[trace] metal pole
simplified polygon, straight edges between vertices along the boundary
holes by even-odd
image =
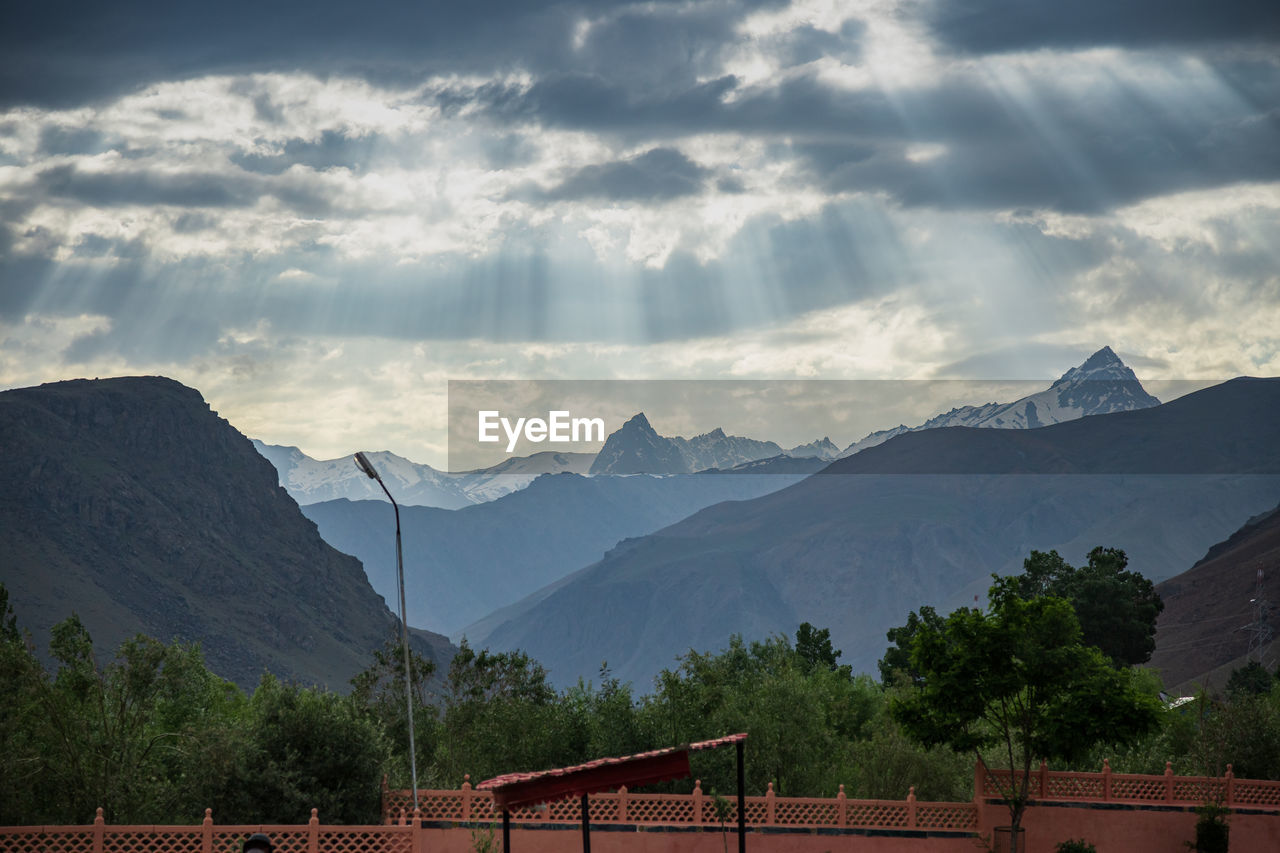
[[[746,853],[745,796],[744,743],[740,739],[736,744],[737,768],[737,800],[738,822],[738,845],[739,853]]]
[[[415,733],[411,663],[407,626],[407,614],[405,589],[402,550],[400,517],[397,505],[383,484],[383,488],[391,500],[395,512],[396,526],[397,575],[399,586],[399,596],[402,642],[405,671],[406,699],[412,786],[415,811],[419,808],[416,762]]]
[[[583,842],[582,843],[583,853],[590,853],[589,803],[588,796],[585,792],[581,797],[581,811],[582,833]]]
[[[357,465],[368,477],[376,480],[393,506],[396,523],[396,545],[397,579],[399,587],[399,613],[401,628],[404,668],[411,776],[415,813],[419,808],[418,789],[416,771],[416,756],[411,661],[408,638],[406,598],[405,593],[400,518],[398,506],[382,479],[363,452],[357,452],[354,456]]]
[[[503,809],[502,834],[502,853],[509,853],[510,847],[510,815],[509,810],[505,806]]]

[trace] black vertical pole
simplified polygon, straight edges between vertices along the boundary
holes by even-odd
[[[502,834],[502,853],[509,853],[510,845],[510,815],[509,810],[505,806],[503,809]]]
[[[745,800],[744,742],[740,740],[736,743],[737,759],[737,799],[738,821],[738,845],[739,853],[746,853]]]
[[[588,794],[584,793],[581,797],[581,807],[582,835],[583,841],[582,845],[583,853],[590,853],[589,805],[588,798]]]

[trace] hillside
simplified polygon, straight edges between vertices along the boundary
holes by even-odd
[[[800,620],[831,628],[833,642],[857,670],[871,670],[885,647],[884,631],[923,603],[948,608],[985,593],[991,572],[1016,572],[1029,550],[1055,548],[1075,562],[1097,543],[1127,549],[1133,568],[1158,581],[1193,561],[1247,518],[1276,504],[1280,484],[1280,380],[1235,380],[1158,407],[1095,416],[1031,430],[946,428],[905,434],[835,463],[799,484],[751,501],[713,506],[655,534],[625,543],[548,594],[538,593],[507,620],[491,620],[487,643],[496,648],[524,648],[548,665],[561,683],[593,673],[605,658],[619,675],[643,682],[687,648],[716,649],[735,631],[754,639],[775,632],[791,634]]]
[[[360,562],[329,547],[277,482],[276,471],[241,434],[212,412],[198,392],[161,376],[101,380],[77,380],[0,392],[0,539],[1,580],[8,586],[20,624],[31,630],[41,652],[47,651],[49,627],[75,611],[88,627],[102,660],[122,639],[140,632],[165,640],[200,641],[210,669],[244,686],[256,684],[264,668],[282,677],[342,688],[398,624],[366,580]],[[442,661],[449,652],[444,638],[419,632],[418,648]]]
[[[1258,570],[1263,571],[1264,597],[1274,602],[1280,601],[1280,505],[1263,515],[1252,519],[1229,537],[1214,546],[1192,568],[1156,586],[1166,606],[1158,622],[1156,650],[1150,664],[1160,670],[1167,687],[1187,692],[1195,682],[1224,680],[1211,678],[1211,672],[1243,665],[1250,637],[1240,628],[1255,621],[1254,603]]]
[[[755,497],[798,481],[818,465],[813,460],[784,460],[791,464],[784,474],[760,467],[744,474],[725,472],[657,477],[647,475],[586,477],[569,473],[543,475],[526,488],[479,505],[452,511],[426,507],[401,507],[409,622],[428,625],[452,635],[496,609],[504,607],[600,557],[620,540],[655,531],[713,503]],[[393,514],[387,503],[342,500],[312,504],[302,508],[329,544],[362,560],[373,587],[390,602],[396,597]]]

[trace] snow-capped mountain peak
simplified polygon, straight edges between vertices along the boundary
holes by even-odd
[[[1008,404],[990,403],[979,406],[962,406],[934,417],[915,427],[900,426],[892,429],[875,432],[850,445],[840,456],[848,456],[881,443],[901,433],[951,426],[1016,429],[1035,428],[1091,415],[1145,408],[1158,405],[1159,400],[1147,393],[1133,372],[1109,346],[1104,346],[1079,365],[1068,370],[1048,388]]]

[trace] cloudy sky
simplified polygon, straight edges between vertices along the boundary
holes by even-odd
[[[796,0],[373,2],[50,2],[10,10],[0,34],[0,388],[81,376],[162,373],[194,386],[244,433],[327,457],[366,447],[443,465],[448,378],[1052,378],[1108,343],[1145,379],[1280,374],[1280,12],[1272,0],[870,0],[860,3]]]

